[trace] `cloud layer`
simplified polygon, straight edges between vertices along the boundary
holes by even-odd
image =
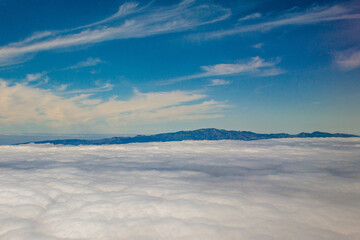
[[[265,239],[352,240],[359,239],[360,205],[358,200],[360,196],[359,173],[360,143],[359,139],[285,139],[247,142],[237,141],[218,141],[155,143],[105,146],[86,146],[72,147],[45,145],[0,146],[0,238],[4,240],[28,240],[51,239],[55,240],[130,239]]]
[[[59,127],[68,131],[87,132],[94,130],[101,131],[109,131],[114,132],[114,129],[118,129],[125,126],[141,124],[148,124],[210,118],[221,117],[220,111],[227,106],[225,104],[212,100],[204,100],[208,96],[192,91],[178,91],[142,93],[136,90],[131,98],[127,100],[120,100],[116,97],[105,100],[93,97],[88,91],[95,92],[107,91],[113,87],[111,84],[106,84],[97,88],[88,90],[70,91],[66,92],[62,95],[57,94],[53,91],[30,86],[20,83],[12,85],[5,81],[0,79],[0,122],[3,127],[9,125],[22,127],[31,124],[35,126],[42,126],[42,130],[47,127],[53,129]]]

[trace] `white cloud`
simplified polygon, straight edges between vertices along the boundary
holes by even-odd
[[[5,80],[0,80],[0,112],[1,114],[0,123],[5,130],[7,126],[18,126],[18,128],[28,131],[35,126],[40,126],[46,131],[50,131],[56,129],[67,129],[68,131],[87,132],[91,129],[112,132],[116,129],[130,125],[147,124],[176,121],[210,118],[219,117],[221,110],[227,106],[219,102],[211,100],[205,100],[206,95],[187,91],[154,92],[142,93],[137,90],[129,100],[120,100],[116,97],[105,100],[95,98],[90,94],[94,92],[107,91],[112,88],[112,84],[107,83],[96,88],[84,90],[63,92],[59,95],[52,91],[21,84],[9,85]],[[65,86],[61,87],[65,90]]]
[[[62,84],[56,89],[59,91],[64,91],[68,88],[69,84]]]
[[[29,37],[23,40],[21,43],[30,43],[36,40],[40,40],[45,38],[49,36],[51,36],[55,34],[55,32],[49,31],[43,31],[41,32],[36,32],[34,33]],[[19,44],[17,43],[12,43],[14,44],[10,44],[10,46],[16,46]]]
[[[133,144],[126,145],[65,147],[48,145],[0,146],[0,240],[71,239],[158,239],[215,239],[247,239],[340,240],[357,240],[360,235],[359,171],[360,143],[359,139],[280,139],[261,141],[212,141]]]
[[[258,49],[262,49],[264,45],[264,43],[257,43],[259,44],[255,44],[251,47]]]
[[[251,14],[250,14],[244,17],[238,19],[238,22],[241,22],[255,19],[260,18],[261,18],[261,14],[259,13],[253,13]]]
[[[41,51],[85,45],[117,39],[140,38],[155,35],[176,32],[180,32],[192,29],[205,24],[208,24],[223,20],[230,16],[230,10],[211,4],[198,4],[194,1],[184,0],[180,4],[167,7],[137,9],[138,3],[126,3],[120,7],[118,12],[111,16],[101,21],[69,30],[36,33],[36,34],[22,41],[9,44],[0,48],[0,66],[3,66],[16,63],[18,61],[24,61],[24,57]]]
[[[111,91],[113,89],[114,85],[110,83],[106,83],[102,84],[98,82],[95,82],[98,87],[85,89],[76,90],[68,91],[64,92],[64,94],[84,94],[100,92],[104,92]],[[60,91],[62,89],[61,87]],[[65,85],[60,85],[63,86]]]
[[[32,74],[28,74],[26,75],[26,79],[29,83],[30,82],[36,81],[40,79],[44,76],[44,73],[36,73]]]
[[[72,66],[65,68],[66,69],[74,69],[88,67],[95,66],[103,62],[100,58],[92,58],[90,57],[88,58],[84,61],[82,61]]]
[[[313,6],[300,12],[298,8],[294,8],[278,16],[271,18],[265,19],[261,22],[249,24],[243,24],[239,26],[234,26],[233,28],[217,31],[206,33],[200,36],[207,38],[219,38],[227,36],[241,33],[252,32],[259,32],[268,31],[277,28],[287,26],[296,26],[314,24],[324,22],[344,20],[360,19],[360,13],[352,13],[353,6],[337,5],[331,6]],[[253,16],[250,15],[246,17]]]
[[[43,84],[47,84],[49,82],[50,78],[46,75],[48,72],[44,72],[46,71],[39,73],[26,74],[25,80],[24,78],[23,80],[24,84],[31,84],[33,87],[42,85]],[[1,82],[1,78],[0,80]]]
[[[143,7],[144,8],[139,8],[139,3],[135,2],[127,2],[119,6],[119,8],[117,12],[109,17],[94,23],[93,23],[83,26],[74,29],[81,29],[90,27],[94,26],[99,25],[110,22],[114,20],[123,18],[131,14],[144,10],[147,6]]]
[[[204,76],[212,76],[225,75],[229,75],[247,72],[251,72],[260,68],[265,68],[274,66],[277,63],[273,62],[268,62],[263,59],[259,57],[254,57],[249,61],[244,63],[226,64],[219,64],[200,67],[205,71]]]
[[[200,78],[212,77],[216,76],[237,75],[254,75],[271,76],[278,75],[284,73],[284,71],[275,67],[280,61],[278,58],[276,61],[267,61],[257,56],[249,60],[238,63],[230,64],[219,64],[206,66],[202,66],[203,73],[195,74],[176,78],[161,82],[159,84],[169,84],[177,82],[182,81]]]
[[[347,71],[360,67],[360,51],[350,51],[352,52],[344,53],[340,53],[336,56],[335,61],[336,63],[342,70]]]
[[[214,86],[227,85],[231,83],[231,82],[226,80],[220,79],[212,79],[210,84],[208,85],[210,86]]]

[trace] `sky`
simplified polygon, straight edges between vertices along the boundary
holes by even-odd
[[[216,240],[220,239],[265,240],[287,239],[300,240],[358,240],[360,236],[359,224],[360,220],[360,174],[360,142],[359,138],[329,138],[325,139],[279,139],[252,141],[194,141],[130,144],[126,145],[72,146],[37,145],[0,146],[0,238],[4,240],[44,240],[153,239],[203,239]]]
[[[193,0],[173,1],[130,1],[110,0],[106,1],[80,0],[75,1],[35,0],[0,0],[0,134],[31,133],[80,133],[117,134],[154,133],[212,127],[237,130],[246,130],[265,133],[274,132],[286,132],[290,133],[320,131],[352,133],[360,133],[360,33],[360,5],[358,1],[283,1],[279,0],[241,1],[197,1]]]

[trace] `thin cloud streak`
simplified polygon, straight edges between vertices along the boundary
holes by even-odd
[[[258,56],[256,56],[245,62],[230,64],[220,64],[205,66],[200,67],[204,72],[196,74],[175,78],[169,80],[158,82],[159,85],[165,85],[187,80],[204,78],[211,77],[219,76],[236,75],[248,75],[269,76],[273,76],[278,75],[284,73],[284,71],[275,67],[280,61],[279,59],[275,61],[267,61],[263,59]]]
[[[261,18],[261,14],[259,13],[252,13],[254,14],[250,14],[246,16],[239,19],[238,18],[238,22],[240,22],[256,19]]]
[[[146,6],[142,8],[138,8],[139,4],[140,3],[134,2],[127,2],[129,3],[125,3],[120,6],[118,11],[114,14],[109,17],[94,23],[72,29],[70,30],[74,30],[92,27],[98,25],[99,25],[113,21],[120,18],[123,18],[134,13],[143,11],[144,10],[148,7]]]
[[[283,14],[270,20],[252,24],[238,26],[225,30],[210,32],[203,34],[198,35],[194,35],[197,39],[200,35],[200,38],[210,39],[215,38],[221,38],[227,36],[243,33],[250,32],[260,32],[269,31],[273,29],[285,26],[296,26],[314,24],[324,22],[345,20],[360,19],[360,13],[352,13],[350,6],[336,5],[331,6],[314,6],[302,11],[296,11],[290,10]],[[250,19],[255,19],[250,16],[258,16],[256,15],[250,15],[245,17],[245,20]]]
[[[23,60],[25,56],[42,51],[92,44],[117,39],[140,38],[161,34],[180,32],[193,29],[199,26],[212,23],[226,19],[231,15],[230,10],[213,4],[197,4],[193,1],[185,0],[176,5],[151,9],[141,9],[141,11],[136,11],[137,3],[127,3],[123,5],[115,15],[98,22],[74,29],[54,32],[47,31],[35,34],[29,38],[19,42],[9,44],[0,48],[0,66],[5,66]],[[124,16],[135,15],[124,19]]]
[[[254,48],[257,49],[262,49],[264,45],[264,43],[258,43],[251,46]]]
[[[114,87],[114,85],[110,83],[106,83],[101,86],[94,88],[85,89],[77,90],[67,91],[63,93],[63,95],[76,94],[87,94],[91,93],[104,92],[111,91]],[[60,91],[61,89],[65,90],[67,88],[63,86],[65,85],[61,85],[60,87]],[[99,83],[98,85],[100,85]]]
[[[212,79],[210,84],[207,86],[218,86],[227,85],[231,84],[231,82],[223,79]]]
[[[100,58],[92,58],[90,57],[88,58],[84,61],[82,61],[74,65],[63,69],[63,70],[74,69],[82,68],[87,67],[95,66],[103,62]]]

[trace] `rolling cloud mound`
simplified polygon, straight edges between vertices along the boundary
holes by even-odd
[[[142,143],[123,145],[79,146],[56,146],[49,144],[38,145],[0,146],[0,240],[25,240],[146,239],[233,239],[270,240],[274,239],[341,240],[351,240],[360,239],[360,140],[356,138],[333,138],[315,139],[277,139],[246,142],[240,141],[197,141]]]

